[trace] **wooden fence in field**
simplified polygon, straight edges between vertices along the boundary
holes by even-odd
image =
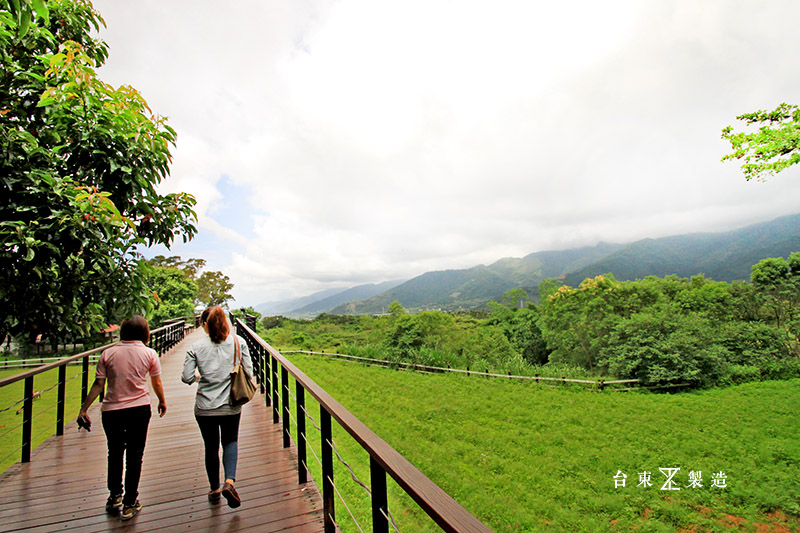
[[[329,357],[367,365],[398,369],[423,373],[453,373],[472,376],[507,379],[558,384],[572,383],[590,386],[599,390],[619,385],[629,385],[633,387],[621,389],[611,389],[622,391],[637,389],[647,387],[639,387],[640,380],[636,379],[618,380],[590,380],[559,377],[540,376],[536,374],[533,376],[506,374],[493,373],[486,370],[482,372],[468,369],[461,369],[446,367],[441,367],[368,358],[336,353],[301,350],[284,350],[282,354],[303,354]],[[676,386],[686,386],[682,384]]]

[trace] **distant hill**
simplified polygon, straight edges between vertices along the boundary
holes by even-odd
[[[795,251],[800,251],[800,214],[776,219],[772,221],[722,233],[703,233],[675,236],[658,239],[645,239],[629,244],[593,263],[569,273],[563,280],[567,285],[576,286],[586,278],[610,272],[619,280],[635,280],[651,275],[661,277],[671,274],[686,277],[701,274],[718,281],[749,280],[752,265],[767,257],[784,257]]]
[[[335,308],[330,313],[339,314],[385,313],[391,301],[398,300],[408,309],[420,310],[427,309],[451,309],[455,306],[467,308],[478,307],[493,297],[515,287],[511,282],[493,273],[484,265],[465,270],[452,270],[424,273],[384,293],[362,301],[346,303]]]
[[[315,316],[321,313],[329,311],[338,306],[353,301],[366,299],[378,294],[383,293],[403,283],[403,280],[394,280],[376,284],[366,284],[350,288],[314,302],[291,310],[285,316]]]
[[[535,299],[538,295],[538,284],[545,279],[560,278],[568,285],[577,286],[586,278],[611,272],[619,280],[635,280],[651,275],[662,277],[671,274],[688,277],[701,273],[716,281],[749,280],[751,266],[767,257],[785,257],[795,251],[800,251],[800,215],[793,215],[727,232],[687,234],[656,239],[645,239],[624,245],[601,243],[596,246],[566,250],[537,252],[521,258],[504,258],[488,266],[481,265],[467,269],[429,272],[401,284],[386,292],[364,300],[343,303],[329,312],[339,314],[382,313],[394,299],[411,311],[430,309],[451,310],[481,308],[490,300],[497,299],[507,290],[519,287],[525,288]]]
[[[344,287],[325,290],[304,297],[264,303],[255,306],[254,310],[265,316],[272,316],[281,315],[294,318],[311,317],[330,310],[342,304],[356,300],[366,299],[389,290],[401,283],[405,280],[395,280],[374,284],[366,284],[348,288]]]
[[[329,289],[312,294],[308,296],[264,303],[254,306],[254,310],[262,315],[267,316],[286,315],[293,310],[341,293],[347,291],[348,287],[341,287],[339,288]]]

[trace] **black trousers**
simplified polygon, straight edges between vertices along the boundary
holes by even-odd
[[[223,449],[223,467],[225,478],[235,480],[238,458],[238,435],[241,413],[233,415],[215,416],[195,416],[204,442],[205,454],[205,465],[210,488],[213,492],[220,487],[219,471],[220,467],[219,452],[220,442]]]
[[[150,405],[129,408],[102,412],[102,423],[107,440],[108,460],[107,487],[111,496],[123,495],[123,455],[125,460],[125,479],[123,504],[130,506],[136,503],[138,496],[138,487],[141,475],[142,461],[151,413]]]

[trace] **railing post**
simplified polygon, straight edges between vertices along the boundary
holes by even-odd
[[[24,389],[23,419],[22,432],[22,447],[21,462],[24,463],[30,462],[31,450],[32,446],[31,442],[32,434],[32,417],[33,395],[33,376],[25,378]]]
[[[265,387],[264,380],[265,382],[264,363],[265,360],[264,355],[264,349],[258,344],[254,342],[255,349],[252,351],[256,354],[254,359],[258,361],[257,371],[258,377],[258,383],[261,395],[265,393]]]
[[[82,380],[81,399],[81,403],[83,403],[88,395],[88,389],[89,367],[89,356],[85,356],[82,360]]]
[[[321,444],[323,488],[323,499],[324,529],[325,533],[335,533],[336,528],[335,521],[335,499],[333,484],[333,458],[332,441],[331,416],[324,406],[320,405]]]
[[[271,388],[270,367],[271,354],[262,348],[263,360],[262,358],[263,368],[262,372],[265,379],[263,380],[261,392],[265,394],[265,404],[267,407],[271,407]]]
[[[64,433],[65,401],[66,375],[66,364],[59,367],[58,377],[57,410],[56,434],[61,437]]]
[[[300,382],[296,381],[296,396],[297,438],[298,474],[299,484],[303,484],[307,483],[307,474],[306,435],[305,397],[305,390]]]
[[[279,403],[278,380],[278,363],[275,357],[271,356],[272,390],[273,423],[277,424],[279,421]]]
[[[288,370],[283,366],[281,370],[282,397],[283,431],[283,447],[287,449],[290,445],[290,432],[289,399],[289,389]]]
[[[387,490],[386,473],[382,466],[370,455],[370,470],[372,501],[372,513],[373,533],[388,533],[388,507]]]

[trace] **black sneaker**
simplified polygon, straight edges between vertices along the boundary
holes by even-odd
[[[130,519],[140,512],[142,508],[142,504],[137,500],[134,504],[130,506],[126,505],[123,508],[120,516],[121,520],[125,521]]]
[[[107,501],[105,508],[107,513],[114,515],[118,515],[122,511],[123,505],[123,498],[122,494],[117,496],[110,496]]]

